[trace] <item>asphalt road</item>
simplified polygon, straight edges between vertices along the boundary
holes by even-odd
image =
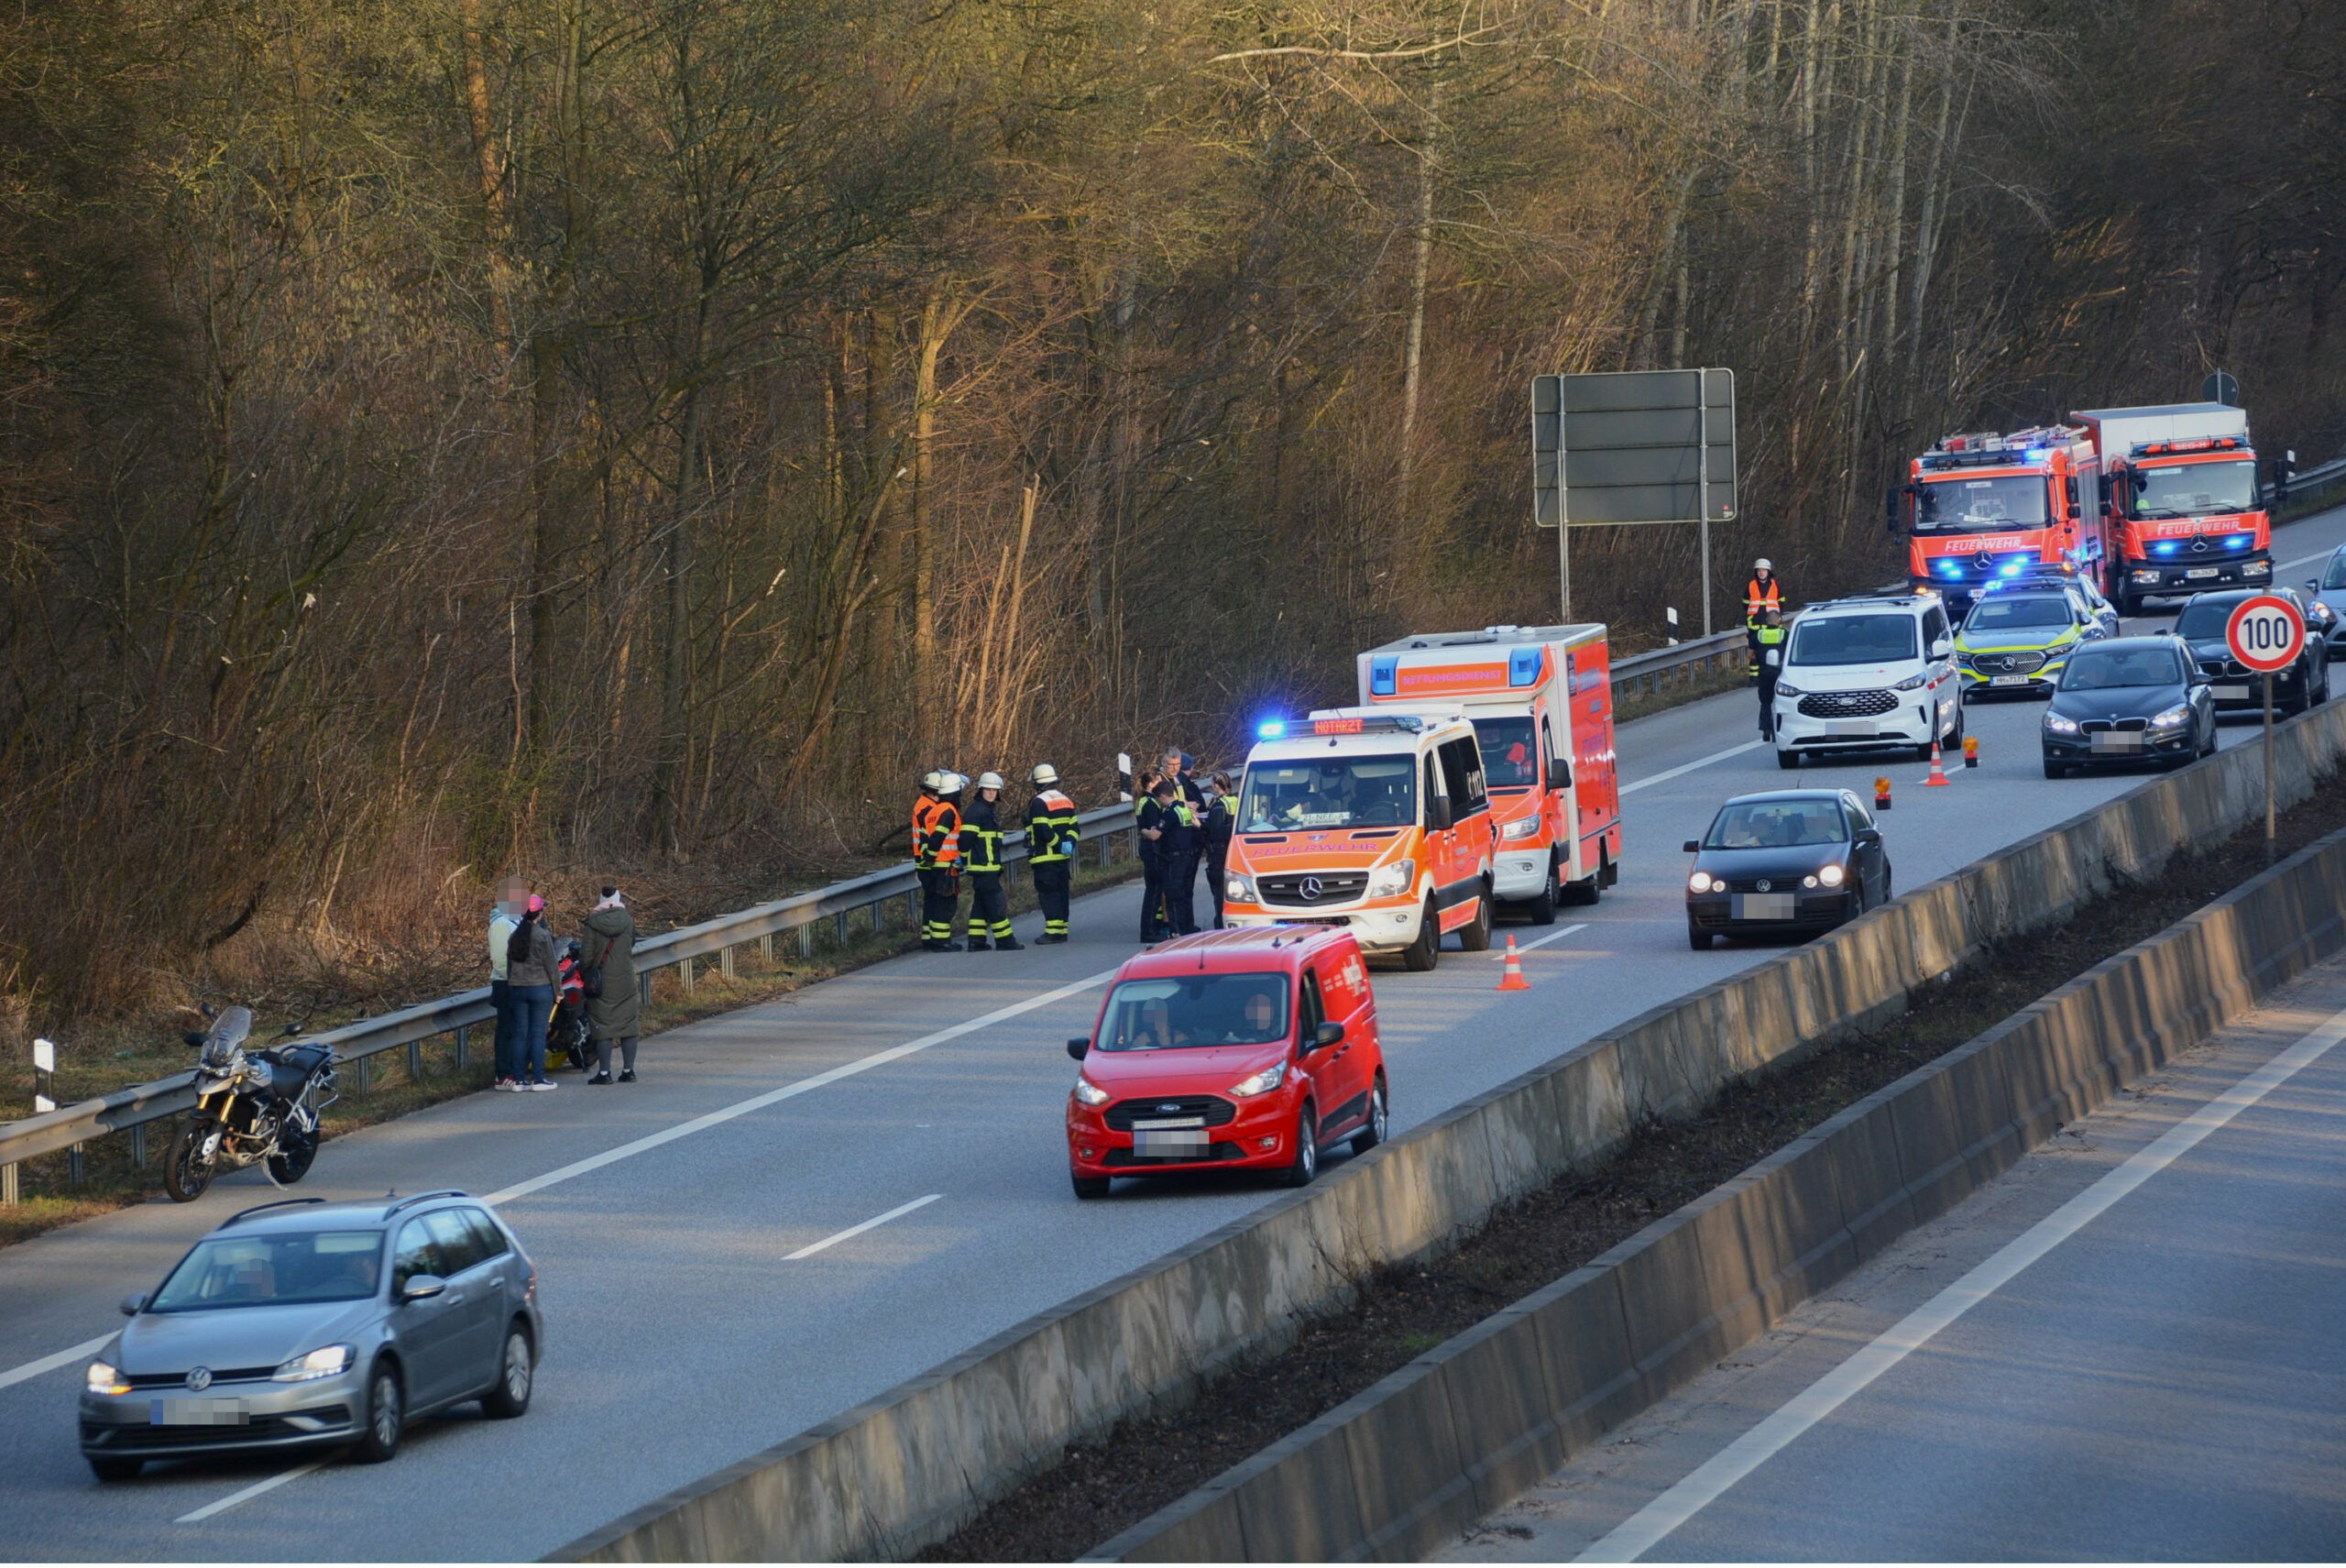
[[[1472,1562],[1654,1561],[2337,1561],[2346,1550],[2346,1155],[2337,1135],[2346,1089],[2346,963],[2331,963],[2132,1094],[2072,1126],[1945,1218],[1924,1227],[1676,1396],[1639,1416],[1438,1557]]]
[[[689,1481],[789,1437],[1063,1299],[1135,1268],[1268,1201],[1273,1190],[1244,1181],[1124,1185],[1112,1202],[1078,1205],[1068,1189],[1058,1116],[1072,1072],[1062,1041],[1090,1027],[1103,981],[1134,948],[1137,891],[1119,888],[1080,902],[1071,945],[1006,955],[912,955],[650,1041],[641,1085],[528,1096],[477,1094],[329,1144],[301,1190],[334,1199],[447,1185],[495,1196],[539,1263],[550,1340],[533,1410],[515,1424],[462,1415],[421,1426],[389,1466],[328,1465],[219,1506],[290,1473],[283,1464],[159,1465],[130,1485],[98,1488],[72,1441],[76,1379],[126,1291],[151,1288],[187,1245],[236,1208],[277,1196],[256,1173],[225,1181],[196,1205],[146,1204],[0,1252],[0,1555],[31,1558],[533,1558]],[[1642,1011],[1766,958],[1763,948],[1690,952],[1683,938],[1682,839],[1700,833],[1725,795],[1791,783],[1758,740],[1754,699],[1737,692],[1623,727],[1626,855],[1621,883],[1595,908],[1571,912],[1524,960],[1533,994],[1496,994],[1496,962],[1450,951],[1435,973],[1376,977],[1398,1127],[1406,1128]],[[1971,708],[1984,760],[1945,790],[1924,790],[1923,764],[1866,761],[1810,768],[1800,777],[1862,789],[1885,772],[1897,784],[1885,831],[1899,888],[1911,889],[2141,783],[2133,774],[2045,781],[2034,740],[2040,704]],[[2346,510],[2284,530],[2275,549],[2285,563],[2346,543]],[[805,1256],[792,1254],[932,1195],[934,1201]],[[2253,738],[2253,725],[2227,725],[2226,745]]]

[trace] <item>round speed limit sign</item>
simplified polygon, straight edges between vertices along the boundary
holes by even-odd
[[[2288,599],[2270,593],[2253,596],[2237,606],[2229,619],[2225,636],[2232,657],[2253,672],[2272,673],[2286,667],[2297,659],[2303,649],[2306,629],[2302,613]]]

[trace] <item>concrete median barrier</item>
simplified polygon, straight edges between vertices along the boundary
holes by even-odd
[[[867,1559],[904,1556],[942,1538],[1079,1441],[1102,1436],[1121,1419],[1179,1401],[1216,1370],[1288,1343],[1302,1316],[1339,1306],[1374,1267],[1442,1251],[1507,1199],[1605,1158],[1644,1119],[1690,1115],[1728,1082],[1902,1011],[1910,992],[1979,958],[1994,941],[2055,925],[2121,880],[2155,873],[2180,847],[2230,833],[2264,809],[2260,749],[2243,746],[2159,779],[1880,909],[1835,933],[1643,1015],[1414,1129],[1309,1188],[1025,1323],[795,1439],[671,1495],[554,1554],[573,1560]],[[1275,1519],[1266,1493],[1233,1482],[1166,1539],[1187,1543],[1163,1555],[1215,1558],[1257,1538],[1313,1557],[1332,1528],[1380,1554],[1404,1554],[1478,1509],[1477,1496],[1642,1402],[1782,1309],[2010,1164],[2047,1115],[2067,1116],[2139,1069],[2094,1053],[2083,1032],[2030,1078],[1990,1044],[1905,1111],[1885,1102],[1762,1181],[1766,1166],[1705,1212],[1664,1223],[1691,1228],[1629,1269],[1617,1260],[1584,1272],[1611,1289],[1656,1291],[1619,1315],[1627,1361],[1595,1364],[1532,1313],[1507,1350],[1549,1394],[1543,1428],[1500,1438],[1522,1457],[1496,1458],[1472,1432],[1505,1433],[1521,1416],[1455,1417],[1464,1397],[1437,1381],[1420,1412],[1420,1446],[1454,1444],[1459,1458],[1399,1457],[1346,1441],[1347,1464],[1294,1456],[1349,1527]],[[2346,749],[2346,703],[2318,709],[2280,729],[2275,778],[2284,806],[2304,798]],[[2213,968],[2146,976],[2127,1016],[2157,1019],[2200,998]],[[1398,1513],[1387,1498],[1429,1466],[1451,1478]],[[1420,1362],[1379,1387],[1433,1376]],[[1338,1475],[1352,1475],[1353,1502],[1340,1506]]]

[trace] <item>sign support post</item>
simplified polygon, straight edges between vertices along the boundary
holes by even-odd
[[[1712,565],[1710,540],[1709,473],[1710,422],[1707,392],[1699,392],[1698,483],[1699,546],[1701,556],[1701,580],[1703,598],[1703,629],[1705,638],[1712,636],[1714,609],[1711,575]]]
[[[2304,649],[2307,630],[2302,612],[2291,598],[2278,592],[2265,592],[2244,600],[2232,610],[2226,626],[2227,649],[2240,666],[2262,675],[2263,685],[2265,816],[2264,849],[2266,864],[2273,862],[2277,850],[2275,783],[2274,770],[2274,674],[2296,662]]]
[[[2265,861],[2268,865],[2272,863],[2276,851],[2276,818],[2274,772],[2274,707],[2273,674],[2268,671],[2263,674],[2264,718],[2264,754],[2265,794]]]

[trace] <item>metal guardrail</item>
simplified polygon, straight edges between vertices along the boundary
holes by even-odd
[[[2286,483],[2289,500],[2295,500],[2303,493],[2318,490],[2346,477],[2346,453],[2312,469],[2293,473]]]
[[[734,948],[755,941],[770,964],[775,938],[796,932],[802,955],[811,955],[816,927],[830,920],[842,945],[849,939],[850,916],[869,909],[869,930],[881,928],[885,905],[900,896],[908,902],[908,923],[917,925],[918,877],[908,864],[876,872],[640,940],[634,951],[641,994],[649,1002],[652,975],[663,969],[678,969],[685,993],[693,992],[699,961],[715,958],[720,974],[732,975]],[[146,1163],[145,1127],[193,1107],[192,1070],[0,1126],[0,1206],[16,1202],[18,1163],[65,1149],[75,1153],[93,1137],[127,1132],[137,1164]],[[466,1065],[470,1028],[494,1020],[488,987],[481,987],[302,1038],[305,1043],[331,1044],[344,1063],[356,1066],[360,1091],[367,1088],[372,1057],[405,1047],[411,1076],[421,1077],[422,1042],[453,1034],[456,1067]],[[1611,667],[1616,691],[1653,693],[1694,678],[1698,672],[1744,657],[1745,633],[1737,629],[1620,660]],[[1119,834],[1136,848],[1135,806],[1124,802],[1080,815],[1084,847],[1098,846],[1102,867]],[[1004,836],[1005,868],[1025,863],[1026,850],[1023,830]]]
[[[917,925],[918,880],[908,864],[870,873],[640,940],[634,952],[641,993],[648,1003],[652,976],[662,969],[677,969],[690,995],[699,961],[714,957],[720,974],[732,975],[734,948],[756,941],[771,963],[774,938],[796,931],[802,954],[811,954],[817,926],[830,920],[842,945],[849,938],[850,916],[868,908],[871,931],[881,929],[886,905],[898,898],[907,899],[911,923]],[[191,1070],[0,1126],[0,1206],[16,1202],[18,1163],[64,1149],[75,1152],[92,1137],[125,1131],[132,1136],[134,1160],[145,1164],[145,1127],[193,1107],[193,1074]],[[421,1077],[422,1042],[453,1033],[457,1067],[466,1065],[470,1027],[494,1019],[487,986],[303,1037],[303,1044],[331,1044],[345,1063],[357,1066],[359,1090],[367,1088],[372,1057],[406,1047],[411,1074]],[[1100,865],[1109,864],[1119,834],[1130,840],[1137,829],[1133,805],[1124,802],[1080,815],[1081,851],[1097,845]],[[1024,830],[1004,835],[1003,856],[1006,870],[1026,861]]]

